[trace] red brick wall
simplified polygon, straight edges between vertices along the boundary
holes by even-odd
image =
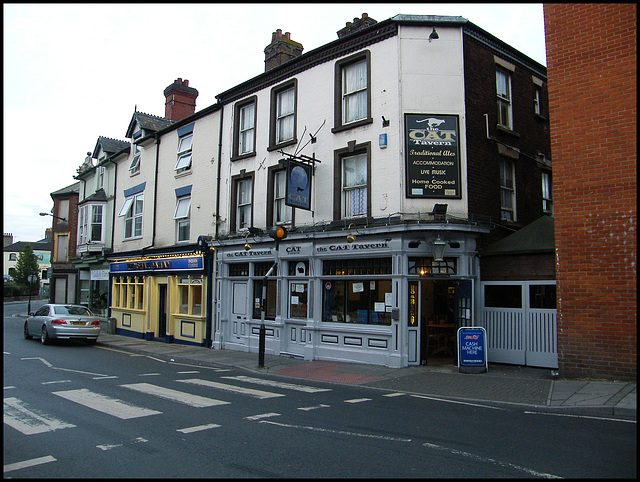
[[[601,377],[611,379],[636,379],[637,374],[636,217],[636,137],[636,4],[544,4],[553,168],[558,312],[558,343],[560,372],[567,376]]]

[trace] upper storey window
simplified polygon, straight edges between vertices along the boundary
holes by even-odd
[[[255,155],[256,121],[256,97],[252,98],[236,104],[234,110],[234,140],[233,157],[236,158]]]
[[[278,148],[291,143],[295,143],[296,131],[296,81],[295,79],[273,89],[271,93],[271,114],[270,137],[270,149]]]
[[[189,134],[179,138],[179,142],[178,151],[177,155],[178,157],[177,163],[175,167],[176,173],[181,173],[186,171],[191,170],[192,160],[192,150],[193,134]]]
[[[135,147],[135,153],[129,167],[129,170],[131,175],[136,174],[140,172],[140,160],[142,149],[137,144]]]
[[[367,50],[355,55],[337,62],[335,73],[335,111],[333,132],[370,123],[372,122],[371,115],[371,93],[370,54]]]
[[[501,70],[496,70],[496,77],[497,104],[498,112],[498,125],[499,125],[511,130],[513,129],[512,108],[511,75]]]

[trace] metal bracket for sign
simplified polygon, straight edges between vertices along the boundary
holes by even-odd
[[[301,154],[296,155],[287,153],[281,150],[277,152],[289,158],[285,160],[294,160],[302,163],[309,164],[315,169],[315,163],[321,163],[321,161],[315,158],[315,153],[313,153],[313,157],[311,157]]]

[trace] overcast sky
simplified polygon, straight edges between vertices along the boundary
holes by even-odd
[[[38,214],[52,210],[51,193],[76,182],[73,177],[89,151],[93,151],[99,135],[123,140],[134,110],[164,117],[164,89],[178,78],[188,79],[190,86],[197,89],[196,112],[215,103],[216,95],[264,72],[264,50],[276,29],[291,33],[291,38],[304,46],[304,53],[337,39],[337,31],[364,12],[379,22],[400,14],[462,16],[542,64],[546,65],[543,12],[543,4],[476,4],[384,3],[296,4],[4,4],[4,93],[3,232],[14,234],[14,241],[36,241],[43,238],[53,218]]]

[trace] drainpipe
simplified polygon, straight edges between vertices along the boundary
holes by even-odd
[[[221,176],[221,165],[222,147],[223,125],[223,118],[224,106],[222,103],[220,111],[220,124],[219,135],[218,158],[217,183],[216,188],[216,209],[215,232],[214,239],[218,240],[219,220],[220,194]]]
[[[156,232],[157,206],[157,190],[158,180],[159,158],[159,152],[160,138],[157,132],[154,135],[156,146],[155,172],[154,186],[154,190],[153,209],[154,209],[153,216],[152,239],[151,245],[146,247],[147,248],[155,246]]]

